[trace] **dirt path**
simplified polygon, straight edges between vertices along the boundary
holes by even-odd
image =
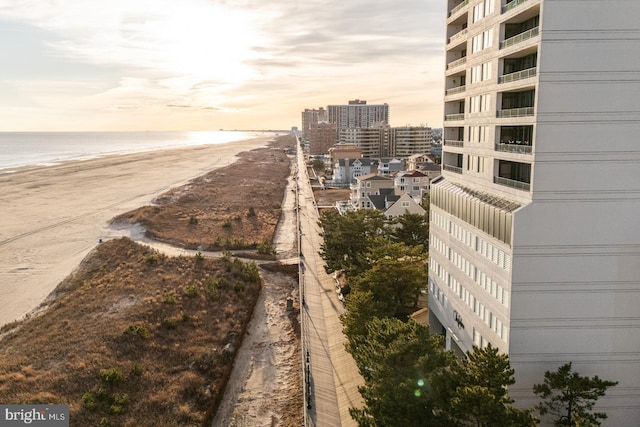
[[[303,400],[302,392],[300,342],[294,326],[298,321],[296,312],[288,311],[286,306],[288,297],[294,299],[294,307],[298,307],[298,292],[297,283],[292,277],[279,273],[274,273],[262,270],[261,275],[265,282],[246,335],[236,357],[232,374],[227,386],[225,394],[213,422],[214,427],[286,426],[301,425]],[[295,198],[293,178],[289,178],[282,205],[282,215],[276,233],[274,245],[279,258],[284,259],[295,256],[297,252],[296,243]]]

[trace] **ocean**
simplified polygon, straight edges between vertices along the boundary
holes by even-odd
[[[104,156],[210,144],[222,144],[271,134],[272,133],[229,131],[192,131],[188,132],[150,131],[138,132],[0,132],[0,173],[9,173],[20,167],[38,165],[46,166],[73,160],[84,160]]]

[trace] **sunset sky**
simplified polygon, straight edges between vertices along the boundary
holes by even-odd
[[[300,125],[300,112],[305,108],[316,108],[360,98],[371,104],[389,103],[391,126],[426,124],[435,128],[442,125],[445,7],[442,0],[331,0],[325,1],[307,0],[0,0],[0,131],[107,130],[164,130],[285,129]]]

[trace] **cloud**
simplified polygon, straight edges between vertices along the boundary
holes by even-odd
[[[83,83],[82,89],[71,92],[63,103],[90,110],[131,108],[142,113],[145,109],[156,114],[165,110],[204,111],[238,116],[238,120],[255,120],[280,114],[280,121],[296,124],[301,110],[355,98],[396,100],[404,105],[390,103],[392,120],[401,113],[405,121],[422,116],[433,117],[428,121],[441,120],[445,5],[439,0],[399,0],[395,2],[291,0],[139,0],[83,1],[0,0],[0,30],[15,24],[37,35],[37,43],[28,50],[33,56],[19,59],[17,51],[9,54],[21,64],[29,64],[28,80],[33,84],[53,81],[46,75],[57,71],[56,85],[64,79]],[[63,90],[51,88],[45,98],[25,89],[30,83],[21,82],[17,66],[10,71],[14,86],[6,88],[7,93],[29,95],[34,106],[44,101],[48,107]],[[0,71],[0,80],[8,78],[10,69]]]

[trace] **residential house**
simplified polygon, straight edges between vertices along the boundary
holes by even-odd
[[[339,184],[349,184],[354,183],[357,177],[371,174],[372,163],[371,159],[363,158],[357,159],[337,159],[333,169],[333,182]]]
[[[393,191],[394,187],[393,179],[389,177],[385,177],[374,174],[355,177],[355,183],[350,186],[351,190],[351,194],[350,198],[351,204],[354,208],[372,208],[372,204],[369,198],[370,195],[379,195],[389,190]]]

